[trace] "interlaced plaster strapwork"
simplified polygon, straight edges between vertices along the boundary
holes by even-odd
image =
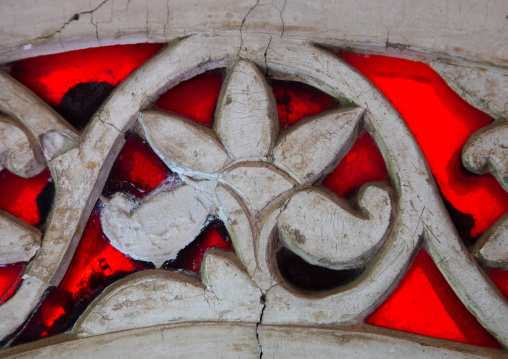
[[[262,323],[288,325],[348,325],[360,322],[388,295],[408,266],[421,240],[457,294],[476,317],[505,346],[508,341],[508,311],[505,300],[484,277],[482,272],[462,245],[442,203],[424,157],[404,121],[375,87],[341,60],[324,50],[304,42],[271,38],[269,52],[264,42],[240,45],[238,38],[192,36],[173,43],[124,82],[97,114],[77,145],[62,140],[48,160],[57,189],[53,212],[38,255],[31,264],[21,288],[8,304],[0,307],[0,315],[17,312],[16,317],[1,326],[3,336],[7,336],[20,325],[37,303],[45,287],[58,284],[65,271],[87,218],[123,141],[123,134],[139,121],[150,144],[171,169],[182,177],[184,185],[170,192],[157,193],[143,203],[134,203],[118,194],[107,205],[101,221],[114,246],[131,256],[161,264],[164,259],[170,259],[195,236],[210,213],[219,216],[225,223],[231,235],[239,261],[210,252],[202,265],[203,283],[176,276],[157,274],[128,277],[98,299],[74,329],[78,335],[85,336],[146,326],[153,323],[125,318],[157,316],[156,308],[148,304],[152,295],[160,290],[179,291],[184,298],[195,298],[200,288],[206,288],[203,309],[209,320],[255,322],[261,310],[255,299],[258,293],[265,297]],[[358,196],[361,213],[354,213],[347,202],[337,200],[311,186],[346,154],[362,128],[369,132],[382,152],[390,174],[392,189],[377,185],[367,185]],[[217,67],[228,67],[229,74],[220,98],[213,131],[206,131],[180,119],[142,110],[166,89],[187,78]],[[348,99],[356,106],[326,113],[284,133],[279,132],[274,103],[263,76],[266,71],[278,78],[305,82],[337,97]],[[282,281],[277,272],[272,247],[279,237],[287,246],[311,263],[334,269],[342,269],[368,265],[368,271],[346,288],[319,297],[296,293]],[[172,229],[178,245],[153,230],[165,233],[171,229],[146,225],[155,215],[169,214],[180,225]],[[179,311],[168,300],[166,323],[204,320],[196,313]],[[340,226],[344,237],[336,244],[328,231]],[[136,306],[112,307],[132,296],[136,297]],[[242,299],[248,304],[240,313],[227,317]],[[134,234],[150,245],[139,246],[128,241]],[[171,208],[177,202],[190,206],[183,214]],[[271,189],[260,194],[257,187],[261,183],[270,183]],[[149,283],[153,291],[136,290],[136,285]],[[295,221],[295,217],[307,218],[312,228]],[[240,286],[238,291],[224,292],[228,284]],[[352,244],[350,239],[360,234],[362,239]],[[114,323],[110,323],[112,310],[116,311]],[[326,216],[332,216],[327,225],[323,225]]]

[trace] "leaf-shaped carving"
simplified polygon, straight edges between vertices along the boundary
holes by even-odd
[[[229,160],[228,156],[217,139],[212,130],[205,128],[185,119],[170,115],[157,112],[148,112],[141,113],[140,122],[143,126],[148,141],[152,147],[158,154],[161,159],[173,170],[177,172],[182,172],[186,174],[195,174],[199,172],[206,174],[211,174],[221,169]]]
[[[364,110],[360,108],[336,110],[311,118],[297,126],[291,128],[276,147],[273,155],[275,164],[296,178],[300,183],[307,184],[312,183],[329,170],[335,167],[349,150],[357,136],[358,125],[363,116]]]
[[[490,267],[498,268],[508,270],[508,213],[500,219],[486,232],[482,236],[475,245],[473,249],[479,259],[484,262]]]
[[[265,157],[271,149],[279,128],[276,105],[272,92],[266,82],[264,76],[252,62],[245,60],[239,60],[230,72],[219,98],[215,119],[214,127],[219,137],[230,155],[234,159],[258,157]]]
[[[359,204],[364,214],[355,214],[349,207],[346,202],[340,199],[333,200],[325,194],[320,192],[316,189],[308,189],[295,194],[278,217],[278,226],[283,242],[292,250],[310,263],[334,269],[344,269],[360,266],[370,259],[382,244],[390,222],[391,212],[391,201],[388,192],[382,188],[375,185],[371,185],[363,188],[359,195],[360,199]]]
[[[101,221],[104,232],[110,240],[112,245],[123,252],[128,254],[134,258],[153,262],[157,265],[161,265],[166,260],[174,259],[179,251],[194,239],[201,231],[213,206],[213,202],[201,191],[189,185],[184,185],[171,191],[158,193],[143,203],[137,204],[122,194],[117,194],[105,205],[101,217]]]
[[[0,211],[0,264],[6,264],[29,261],[33,257],[40,246],[41,240],[41,232],[37,229],[29,225],[15,217],[3,211]]]

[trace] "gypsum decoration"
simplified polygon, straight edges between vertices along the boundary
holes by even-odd
[[[118,87],[107,103],[103,105],[82,137],[79,147],[68,150],[49,161],[57,188],[55,203],[41,249],[26,273],[47,285],[57,285],[64,274],[87,218],[123,142],[123,133],[133,127],[139,116],[151,145],[171,168],[182,176],[185,185],[174,190],[191,187],[189,201],[206,202],[203,208],[223,219],[231,234],[241,265],[236,264],[239,271],[246,270],[249,277],[266,296],[263,324],[329,324],[340,325],[360,322],[386,297],[405,271],[422,237],[426,247],[454,290],[477,318],[505,346],[508,339],[508,314],[505,300],[484,277],[472,258],[462,245],[440,199],[424,157],[400,115],[371,84],[342,61],[324,50],[304,42],[272,39],[269,49],[264,41],[240,44],[240,39],[218,36],[193,36],[171,44]],[[345,154],[354,141],[361,126],[370,133],[383,154],[395,193],[378,186],[367,186],[360,197],[363,216],[352,216],[345,203],[337,203],[309,186]],[[208,70],[220,67],[229,67],[229,76],[219,101],[214,135],[178,119],[149,112],[138,114],[157,96],[181,81]],[[260,68],[279,78],[304,82],[335,96],[352,100],[358,107],[313,118],[284,134],[279,143],[274,142],[278,132],[272,102]],[[347,288],[321,297],[297,295],[281,281],[274,266],[271,248],[280,231],[283,242],[310,262],[336,269],[353,267],[369,262],[369,271]],[[369,241],[357,249],[347,248],[347,241],[341,242],[341,250],[325,258],[314,243],[316,236],[291,221],[291,216],[308,214],[302,203],[314,204],[316,212],[334,209],[336,218],[361,221],[350,228],[367,233]],[[156,135],[163,136],[168,132],[156,133],[149,127],[155,123],[179,129],[191,139],[195,137],[208,142],[192,163],[184,152],[179,154]],[[343,119],[347,126],[329,140],[335,150],[331,155],[294,161],[291,157],[305,155],[305,135],[332,135],[325,126],[312,126],[320,121],[332,125]],[[261,114],[247,130],[231,126],[232,113],[259,110]],[[251,181],[252,176],[262,181],[271,176],[279,186],[266,198],[260,198]],[[135,207],[119,195],[112,199],[104,216],[128,213]],[[0,311],[20,309],[28,286],[25,279],[21,288]],[[80,321],[81,325],[92,317],[93,310],[101,310],[102,295]],[[181,248],[190,240],[195,230],[194,226],[182,234]],[[284,146],[284,141],[291,137],[299,146],[291,153]],[[110,233],[114,245],[123,250],[121,236]],[[205,160],[209,149],[221,154],[211,161]],[[257,144],[244,147],[238,144],[240,138]],[[161,191],[146,202],[153,201],[168,195]],[[213,273],[214,269],[207,268],[210,261],[204,261],[203,273]],[[376,231],[369,229],[368,221],[378,220]],[[9,335],[13,328],[3,326],[1,336]],[[100,320],[91,327],[101,332]],[[36,303],[30,306],[21,310],[28,314]],[[167,250],[168,259],[174,254],[175,248]],[[251,141],[248,136],[252,133],[258,141]],[[139,258],[147,258],[150,254],[140,253]],[[248,82],[255,90],[243,87]],[[161,258],[150,258],[157,264]],[[43,295],[40,289],[34,297]],[[185,322],[193,318],[178,318]],[[188,143],[200,144],[196,139]],[[87,181],[76,186],[85,177]],[[243,93],[234,91],[238,86]]]

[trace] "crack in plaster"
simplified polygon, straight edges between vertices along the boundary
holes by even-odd
[[[244,24],[246,20],[249,15],[254,9],[255,7],[259,5],[260,0],[257,0],[256,4],[250,8],[246,15],[244,17],[241,23],[239,31],[240,33],[240,38],[241,42],[240,44],[240,48],[238,52],[238,57],[243,47],[243,42],[244,42],[243,38],[243,34],[242,32]]]
[[[260,300],[263,305],[262,309],[261,310],[259,319],[257,323],[256,324],[256,340],[258,345],[260,349],[259,359],[263,358],[263,346],[260,341],[259,338],[259,325],[262,324],[263,317],[265,308],[266,308],[266,295],[267,294],[263,293],[260,298]]]
[[[64,23],[60,28],[49,35],[46,35],[35,38],[38,40],[50,38],[62,32],[68,24],[75,21],[79,21],[81,15],[88,14],[92,14],[101,7],[107,2],[110,0],[103,0],[98,6],[91,10],[87,11],[80,12],[73,15],[71,19]],[[95,26],[97,39],[98,41],[98,32],[97,25],[91,20],[91,24]]]

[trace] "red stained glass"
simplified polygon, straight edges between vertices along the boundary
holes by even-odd
[[[68,330],[90,303],[102,290],[115,281],[133,272],[153,268],[152,264],[134,260],[126,256],[112,246],[102,230],[100,219],[100,204],[98,204],[91,215],[67,272],[59,286],[50,292],[17,340],[23,342],[34,340],[38,338]]]
[[[504,214],[508,211],[508,195],[490,174],[480,175],[473,174],[464,169],[460,160],[461,151],[468,138],[476,131],[492,122],[491,118],[468,104],[449,88],[443,80],[428,66],[421,63],[400,59],[377,56],[344,54],[340,56],[365,75],[387,96],[404,118],[423,151],[443,195],[451,205],[464,214],[472,216],[473,224],[469,231],[472,238],[485,231]]]
[[[313,116],[340,105],[338,100],[315,88],[303,83],[298,82],[274,80],[271,84],[276,101],[280,124],[280,128],[284,130],[298,122],[304,118]]]
[[[160,44],[138,44],[136,45],[119,45],[72,51],[63,53],[37,57],[18,61],[12,64],[10,74],[34,92],[44,100],[54,107],[58,106],[69,89],[80,83],[97,82],[106,82],[113,86],[117,86],[121,82],[134,70],[158,52],[164,46]]]
[[[0,305],[9,299],[14,294],[21,283],[23,274],[25,269],[26,265],[25,263],[15,263],[17,264],[5,265],[0,265]]]
[[[104,189],[104,195],[108,196],[116,192],[126,192],[139,198],[142,197],[160,185],[163,181],[169,177],[175,182],[179,183],[177,178],[163,162],[152,149],[147,142],[138,135],[134,133],[126,137],[126,141],[113,166]]]
[[[417,255],[407,273],[393,293],[366,319],[367,323],[408,332],[457,341],[474,345],[499,349],[501,348],[498,342],[480,324],[462,303],[447,283],[445,279],[428,254],[422,249]]]
[[[489,276],[492,281],[497,287],[508,301],[508,271],[506,271],[495,269],[491,269],[487,271],[487,272]]]
[[[360,188],[364,184],[375,181],[388,181],[388,173],[382,156],[374,141],[367,132],[363,132],[359,137],[347,155],[342,160],[336,168],[324,180],[322,184],[325,187],[330,189],[338,194],[339,196],[347,198]]]
[[[214,70],[194,77],[177,85],[159,97],[155,104],[155,108],[181,116],[208,127],[212,127],[215,109],[224,78],[224,71]]]
[[[50,171],[47,169],[35,176],[27,179],[20,177],[5,169],[0,172],[0,209],[5,211],[35,227],[41,220],[41,214],[37,202],[37,197],[50,181],[51,177]]]
[[[221,248],[229,251],[233,251],[232,243],[228,237],[227,232],[222,222],[215,220],[190,244],[179,252],[176,259],[165,263],[164,268],[166,269],[188,271],[195,273],[199,271],[202,260],[207,250],[213,248]]]

